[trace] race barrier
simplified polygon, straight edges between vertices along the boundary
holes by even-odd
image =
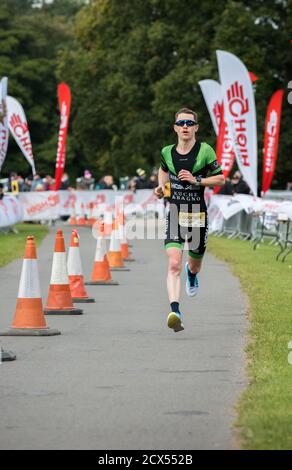
[[[7,228],[12,226],[19,222],[23,221],[23,212],[22,205],[18,199],[18,198],[14,196],[9,194],[5,194],[5,196],[0,201],[0,229]]]
[[[155,211],[162,217],[164,213],[163,201],[157,199],[152,190],[139,190],[134,193],[127,191],[100,190],[96,191],[61,190],[59,191],[40,191],[19,193],[19,201],[23,211],[23,221],[55,220],[63,216],[69,216],[77,219],[77,224],[85,225],[84,215],[91,220],[93,211],[96,218],[104,214],[108,207],[112,209],[117,201],[121,202],[125,208],[125,214],[129,215],[134,213],[143,215],[147,209]]]
[[[287,257],[292,251],[292,201],[282,200],[272,200],[243,195],[235,196],[215,196],[211,198],[209,209],[209,218],[210,232],[217,236],[226,236],[229,238],[239,238],[253,241],[253,248],[256,249],[264,239],[268,239],[270,245],[274,244],[279,246],[279,251],[276,256],[276,260],[281,260],[283,263]]]

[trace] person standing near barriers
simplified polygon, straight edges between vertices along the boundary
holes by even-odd
[[[165,246],[168,259],[167,287],[171,311],[167,320],[168,327],[177,332],[184,329],[182,314],[179,307],[180,291],[180,277],[184,244],[187,240],[188,248],[188,258],[185,266],[186,274],[186,291],[188,296],[196,296],[199,287],[198,274],[201,269],[203,257],[206,249],[208,230],[207,210],[204,198],[204,188],[208,186],[222,186],[224,182],[224,176],[213,149],[208,143],[196,141],[196,134],[199,128],[197,113],[188,108],[182,108],[175,115],[174,131],[177,135],[177,144],[169,145],[162,149],[160,166],[158,174],[158,185],[154,191],[159,198],[167,195],[168,185],[170,190],[169,199],[169,208],[166,218]]]

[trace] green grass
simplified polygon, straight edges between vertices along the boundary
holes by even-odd
[[[230,240],[211,236],[209,240],[209,251],[221,259],[230,263],[233,273],[240,278],[241,285],[249,299],[249,326],[248,345],[246,349],[247,357],[247,372],[250,383],[242,395],[238,405],[238,418],[236,424],[239,428],[241,437],[241,448],[246,449],[292,449],[292,366],[288,362],[288,342],[292,340],[292,254],[288,256],[285,263],[275,261],[275,256],[279,249],[262,243],[258,249],[254,251],[250,242],[238,240]]]
[[[19,234],[12,233],[6,234],[0,232],[0,267],[2,267],[10,262],[14,259],[22,257],[24,253],[26,236],[30,235],[34,235],[35,239],[38,246],[48,232],[48,228],[44,225],[32,224],[19,224],[15,226]]]

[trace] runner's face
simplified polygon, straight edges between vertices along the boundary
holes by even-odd
[[[174,129],[177,134],[179,140],[186,141],[192,140],[195,139],[195,135],[198,130],[199,126],[198,124],[193,126],[187,127],[186,123],[183,127],[178,126],[174,124]],[[176,121],[183,120],[194,120],[194,116],[191,114],[184,113],[180,113],[177,117]]]

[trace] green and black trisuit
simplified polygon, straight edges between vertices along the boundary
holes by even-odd
[[[169,172],[170,188],[169,208],[166,219],[165,248],[176,247],[182,249],[187,238],[189,251],[189,255],[194,258],[202,258],[206,248],[208,232],[208,224],[207,209],[204,197],[204,187],[180,180],[177,176],[182,169],[190,171],[194,177],[200,176],[202,178],[222,174],[222,170],[216,158],[216,155],[212,147],[206,143],[196,142],[188,154],[184,155],[179,154],[176,149],[176,145],[170,145],[163,148],[161,152],[161,161],[160,165],[163,171]]]

